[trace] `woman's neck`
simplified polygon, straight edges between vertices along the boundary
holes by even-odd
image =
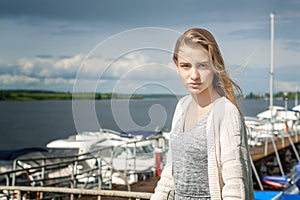
[[[205,91],[204,91],[200,94],[192,94],[193,101],[194,101],[193,103],[197,104],[199,107],[204,108],[211,105],[213,102],[221,97],[215,90],[210,90],[212,91],[207,90]]]

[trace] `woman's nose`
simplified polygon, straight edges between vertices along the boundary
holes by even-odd
[[[200,78],[200,74],[198,70],[194,67],[193,66],[191,72],[190,76],[192,80],[196,80]]]

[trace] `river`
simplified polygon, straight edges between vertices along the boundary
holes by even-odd
[[[67,137],[78,132],[87,131],[97,131],[100,127],[112,129],[118,131],[135,130],[139,129],[148,130],[153,130],[157,127],[169,130],[171,125],[172,116],[177,102],[176,98],[168,98],[164,99],[154,99],[112,100],[99,100],[95,101],[89,100],[78,100],[73,104],[74,112],[72,109],[72,101],[4,101],[0,102],[0,149],[12,149],[28,147],[45,147],[48,142],[55,139]],[[243,113],[248,116],[256,116],[258,113],[268,109],[269,102],[266,100],[241,100],[240,103]],[[274,105],[284,106],[284,102],[277,100]],[[289,100],[289,107],[293,107],[293,102]]]

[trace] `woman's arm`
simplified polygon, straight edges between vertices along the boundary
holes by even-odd
[[[224,200],[231,199],[253,199],[253,188],[250,161],[250,157],[247,142],[247,136],[244,124],[242,120],[239,112],[235,106],[231,104],[227,104],[225,107],[224,117],[221,123],[220,132],[221,156],[222,177],[224,185],[222,191],[222,196]]]
[[[151,196],[151,200],[166,200],[169,192],[171,191],[169,190],[174,190],[175,188],[173,176],[172,167],[171,145],[169,143],[169,151],[167,157],[166,165],[163,170],[161,176],[160,180],[159,180],[155,189],[155,193]],[[187,105],[189,101],[188,100],[192,97],[188,96],[184,96],[186,97],[181,98],[177,104],[176,107],[173,117],[172,122],[171,133],[176,125],[182,113],[182,108]],[[173,199],[170,196],[169,199]]]
[[[170,161],[164,168],[162,172],[160,180],[158,182],[153,195],[151,196],[151,200],[167,200],[168,193],[175,188],[174,183],[172,172],[172,164]],[[172,199],[170,196],[169,199]]]

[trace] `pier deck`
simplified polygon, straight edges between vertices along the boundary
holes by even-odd
[[[153,177],[143,181],[140,181],[131,185],[131,191],[138,192],[148,192],[153,193],[157,183],[159,179],[159,177]],[[102,195],[101,200],[126,200],[129,198],[115,197],[103,196]],[[114,185],[112,190],[114,190],[127,191],[127,186],[123,185],[116,185],[115,187]],[[79,198],[79,200],[95,200],[99,199],[95,196],[87,196]]]
[[[282,153],[287,153],[287,149],[291,150],[291,147],[299,162],[299,157],[298,153],[300,149],[300,143],[299,139],[300,139],[299,135],[295,135],[291,136],[286,134],[285,137],[279,137],[279,136],[271,138],[265,138],[263,145],[250,147],[250,153],[254,163],[255,164],[254,169],[259,170],[260,166],[263,162],[268,161],[274,157],[276,152],[277,159],[279,158],[278,153],[279,151],[281,154],[281,158],[278,160],[282,160]],[[153,193],[159,177],[152,177],[152,178],[132,184],[130,186],[130,191],[135,192],[140,192]],[[129,191],[127,185],[113,185],[112,190],[123,191]],[[85,196],[88,195],[95,195],[89,193],[83,194],[85,193],[79,193],[84,195],[78,199],[82,200],[93,199],[98,199],[98,196]],[[101,200],[111,200],[113,199],[118,200],[123,200],[128,198],[121,197],[117,197],[101,196]],[[38,166],[41,167],[52,166],[53,164]],[[73,161],[71,162],[79,161],[78,159]],[[20,170],[15,170],[16,172],[21,171]],[[288,173],[288,170],[284,170],[284,171]],[[70,199],[76,199],[76,195],[74,195],[75,198]],[[259,171],[257,173],[261,175]]]
[[[258,146],[252,147],[250,149],[250,153],[252,158],[254,162],[264,158],[276,152],[273,144],[271,138],[267,140],[267,146],[265,145]],[[289,138],[290,137],[285,137],[279,138],[278,136],[275,140],[274,138],[274,142],[278,151],[291,146],[291,140],[295,146],[296,145],[300,142],[299,139],[300,139],[299,136],[292,136]],[[298,152],[298,149],[297,150]]]
[[[270,137],[267,142],[266,140],[266,145],[257,146],[253,147],[250,148],[250,153],[253,160],[255,162],[270,156],[275,153],[275,149],[272,141]],[[132,184],[131,186],[131,190],[133,191],[140,192],[154,192],[154,189],[159,179],[159,177],[154,177],[147,180]],[[278,137],[274,138],[274,144],[276,145],[276,149],[279,151],[283,150],[283,149],[291,147],[291,141],[297,148],[297,144],[299,144],[299,136],[292,136],[290,137],[281,137],[283,138]],[[102,196],[101,200],[113,200],[111,199],[122,200],[127,198],[120,198],[106,197]],[[118,185],[120,186],[116,186],[112,189],[117,190],[127,190],[127,186],[122,186]],[[98,198],[96,197],[82,197],[81,200],[85,200],[91,198],[96,200]]]

